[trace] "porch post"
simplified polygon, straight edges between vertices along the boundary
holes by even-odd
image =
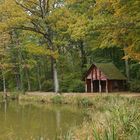
[[[99,71],[99,93],[103,92],[102,91],[101,82],[101,71]]]
[[[102,92],[101,81],[99,78],[99,93],[101,93]]]
[[[91,93],[93,93],[93,71],[92,69],[91,76]]]
[[[85,77],[85,91],[87,94],[87,79]]]
[[[106,78],[106,93],[108,93],[108,80]]]
[[[91,94],[93,91],[93,80],[91,78]]]

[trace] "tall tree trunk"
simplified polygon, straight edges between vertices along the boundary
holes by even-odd
[[[18,65],[20,65],[19,68],[20,80],[20,89],[24,94],[24,88],[23,75],[23,69],[21,64]]]
[[[28,89],[28,91],[31,91],[31,87],[29,75],[29,72],[27,68],[25,68],[27,81]]]
[[[60,92],[59,91],[59,84],[58,75],[56,61],[51,55],[51,68],[53,77],[54,91],[56,93]],[[55,48],[52,42],[51,32],[50,31],[49,39],[46,35],[45,37],[47,41],[47,43],[49,47],[49,50],[50,48],[53,53],[55,50]]]
[[[57,93],[59,92],[59,85],[58,76],[57,69],[56,60],[53,59],[52,63],[53,67],[53,78],[54,88],[54,92]]]
[[[4,98],[8,97],[7,96],[6,89],[6,82],[5,75],[2,69],[2,73],[3,83],[3,88]]]
[[[16,70],[15,72],[15,76],[16,88],[17,91],[20,90],[20,84],[21,86],[20,79],[20,75],[16,73],[18,72]]]
[[[23,80],[24,76],[22,64],[23,64],[22,61],[23,61],[22,56],[22,51],[20,47],[18,49],[18,54],[19,68],[20,82],[20,89],[23,94],[25,92],[24,87],[24,81]],[[19,42],[18,41],[18,43],[19,43]],[[18,44],[17,43],[17,45],[18,45]]]
[[[125,59],[125,66],[126,74],[128,82],[130,81],[130,77],[129,64],[129,59]],[[124,55],[127,56],[127,54],[124,50]],[[127,48],[126,44],[125,47],[126,48]]]
[[[37,68],[37,79],[40,92],[42,89],[41,81],[40,76],[40,67],[38,63]]]

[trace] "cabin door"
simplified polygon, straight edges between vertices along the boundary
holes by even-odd
[[[94,80],[93,83],[93,91],[95,92],[99,92],[99,80]],[[101,81],[101,92],[106,92],[106,81]]]
[[[93,92],[99,92],[99,80],[94,80],[93,83]]]
[[[101,81],[101,86],[102,92],[106,92],[106,81]]]
[[[87,92],[91,92],[91,79],[87,79]]]

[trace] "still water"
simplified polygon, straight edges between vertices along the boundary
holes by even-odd
[[[81,124],[82,123],[83,117],[81,110],[79,108],[70,106],[51,105],[35,104],[22,103],[14,102],[1,102],[0,105],[0,140],[47,140],[51,140],[55,139],[55,137],[61,134],[63,135],[67,133],[71,128]]]

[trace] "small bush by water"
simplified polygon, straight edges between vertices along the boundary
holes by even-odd
[[[92,106],[93,105],[93,101],[86,97],[80,98],[82,97],[78,98],[77,99],[77,104],[80,106],[86,106],[84,107]]]
[[[63,100],[63,96],[59,95],[55,96],[51,98],[52,103],[57,104],[62,104]]]

